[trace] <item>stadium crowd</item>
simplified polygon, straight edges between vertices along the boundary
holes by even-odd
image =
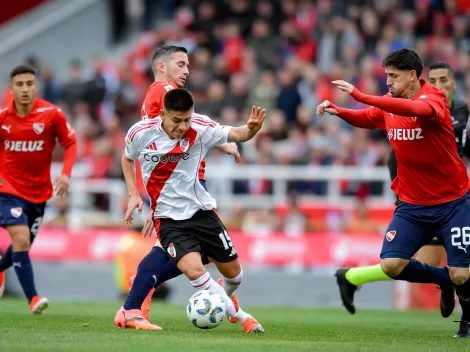
[[[90,62],[71,61],[67,77],[57,79],[52,68],[41,62],[41,57],[28,59],[39,70],[40,96],[62,107],[75,128],[79,141],[79,161],[91,165],[93,178],[122,177],[120,162],[125,131],[139,119],[140,107],[148,87],[153,80],[150,59],[155,49],[164,44],[185,46],[190,53],[190,74],[186,86],[195,96],[197,112],[208,115],[223,124],[240,125],[245,121],[252,105],[264,106],[269,112],[264,133],[242,149],[242,163],[293,165],[349,165],[366,166],[385,165],[389,154],[389,145],[384,132],[353,129],[337,118],[315,119],[316,105],[327,98],[343,107],[360,108],[348,95],[332,88],[330,80],[341,79],[351,82],[365,93],[379,95],[387,93],[386,80],[381,64],[382,59],[389,51],[402,47],[415,48],[424,60],[425,66],[436,61],[446,61],[454,68],[457,85],[457,96],[470,103],[470,3],[464,0],[369,0],[313,0],[204,1],[184,0],[175,2],[165,10],[174,12],[174,23],[165,22],[162,27],[156,20],[153,29],[142,33],[133,50],[116,63],[100,57]],[[269,182],[243,182],[235,185],[235,191],[240,193],[263,194],[271,191]],[[295,183],[295,192],[323,194],[326,186],[321,183]],[[353,183],[344,185],[343,192],[358,195],[375,191],[373,187],[365,188]],[[148,16],[143,27],[150,28]]]

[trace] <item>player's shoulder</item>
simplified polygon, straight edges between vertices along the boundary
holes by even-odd
[[[420,92],[418,92],[418,96],[417,99],[427,99],[438,100],[447,104],[446,101],[446,97],[443,91],[440,89],[432,85],[425,81],[424,80],[424,84],[422,84],[422,88]]]
[[[159,118],[153,118],[155,119],[145,120],[141,120],[136,123],[132,126],[130,128],[127,134],[127,137],[131,143],[133,141],[137,138],[141,137],[147,133],[153,131],[157,132],[159,127],[160,129],[161,119]]]
[[[198,129],[203,130],[209,128],[213,128],[217,127],[218,123],[210,118],[209,116],[196,113],[193,113],[191,123],[192,127],[198,130]]]
[[[164,81],[154,81],[150,86],[148,90],[147,95],[154,94],[159,94],[164,93],[178,87],[174,84],[175,83]]]
[[[55,114],[59,113],[63,114],[62,110],[57,106],[45,100],[41,99],[36,99],[36,107],[34,111],[33,112],[37,114]]]
[[[467,111],[468,113],[468,106],[466,102],[462,100],[457,99],[453,99],[452,106],[452,111]]]
[[[0,106],[0,116],[3,116],[7,114],[9,109],[10,108],[6,105],[2,106]]]

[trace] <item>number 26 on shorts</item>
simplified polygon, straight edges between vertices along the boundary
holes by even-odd
[[[464,245],[465,246],[470,245],[470,227],[465,227],[461,228],[459,227],[455,227],[451,229],[452,236],[451,237],[451,242],[453,246],[460,246]]]

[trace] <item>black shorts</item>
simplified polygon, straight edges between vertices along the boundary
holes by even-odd
[[[216,213],[212,210],[208,211],[200,210],[189,219],[185,220],[176,220],[165,218],[160,219],[159,229],[160,241],[164,250],[167,252],[176,263],[186,254],[192,252],[200,252],[202,256],[211,258],[218,262],[223,263],[229,262],[239,258],[225,227]]]

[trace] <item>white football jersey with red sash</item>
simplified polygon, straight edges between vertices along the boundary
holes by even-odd
[[[199,182],[198,173],[199,167],[207,152],[212,147],[225,144],[231,127],[220,125],[205,115],[193,114],[191,126],[181,139],[171,139],[162,128],[162,121],[160,117],[150,120],[142,120],[131,127],[126,136],[126,143],[125,154],[129,159],[134,160],[138,159],[142,168],[142,177],[151,201],[151,206],[155,218],[170,218],[174,220],[183,220],[191,218],[198,210],[211,210],[216,208],[216,202]]]

